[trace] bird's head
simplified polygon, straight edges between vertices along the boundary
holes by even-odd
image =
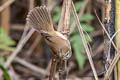
[[[72,54],[71,48],[63,48],[59,51],[59,55],[58,55],[60,59],[65,60],[67,60],[71,58]]]
[[[72,54],[72,52],[70,51],[68,51],[65,53],[64,54],[61,58],[64,60],[67,60],[71,58]]]

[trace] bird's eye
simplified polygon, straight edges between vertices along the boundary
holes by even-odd
[[[63,60],[64,58],[65,60],[69,59],[70,56],[69,51],[63,56]]]
[[[69,55],[68,51],[65,55],[65,57],[68,57]]]

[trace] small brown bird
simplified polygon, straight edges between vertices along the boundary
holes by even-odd
[[[64,35],[59,32],[54,30],[51,16],[49,10],[44,6],[40,6],[42,7],[36,7],[29,12],[27,16],[27,26],[28,26],[32,27],[42,35],[47,43],[51,50],[53,51],[54,55],[58,56],[60,59],[64,60],[68,60],[71,56],[72,55],[70,42],[69,41]]]

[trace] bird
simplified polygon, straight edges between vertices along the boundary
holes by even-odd
[[[29,11],[26,19],[26,25],[31,27],[35,29],[36,31],[40,33],[45,40],[49,47],[52,51],[54,55],[59,56],[57,57],[63,60],[68,60],[72,55],[71,47],[70,42],[62,33],[57,31],[54,29],[52,20],[51,15],[49,9],[45,6],[38,6],[40,7],[36,7]]]

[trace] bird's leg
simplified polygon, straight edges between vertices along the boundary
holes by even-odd
[[[58,71],[59,69],[59,80],[66,80],[67,74],[66,65],[67,61],[62,60],[61,59],[58,67],[59,67]]]
[[[55,54],[55,57],[54,55],[52,59],[50,72],[49,80],[54,80],[54,78],[56,70],[56,66],[57,62],[56,64],[57,60],[57,56]]]

